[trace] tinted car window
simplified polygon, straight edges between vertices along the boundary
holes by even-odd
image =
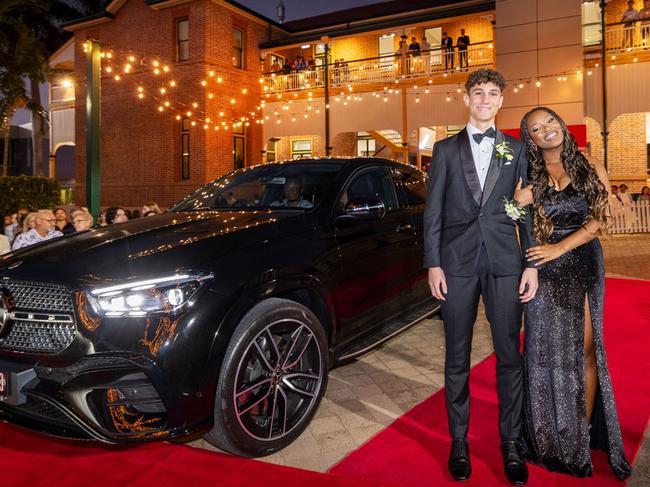
[[[403,191],[406,206],[412,206],[425,205],[427,193],[426,187],[425,174],[421,172],[400,167],[396,167],[395,171],[398,182]]]
[[[250,208],[255,209],[289,209],[306,210],[318,205],[333,185],[338,174],[339,166],[331,164],[304,164],[292,165],[272,164],[246,170],[233,172],[208,184],[201,188],[170,210],[173,211],[186,211],[202,209]]]
[[[352,177],[342,194],[337,206],[340,210],[344,209],[348,201],[353,200],[381,200],[387,210],[397,209],[398,205],[395,189],[388,169],[383,167],[377,167],[363,170]]]

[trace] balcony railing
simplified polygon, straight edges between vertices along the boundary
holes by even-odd
[[[630,23],[622,23],[610,24],[606,26],[606,48],[608,52],[620,52],[641,50],[650,48],[650,19],[640,21],[636,21],[630,25]]]
[[[415,80],[436,75],[446,75],[465,70],[494,66],[494,51],[492,41],[478,44],[470,45],[467,51],[455,51],[445,52],[440,49],[433,49],[421,52],[420,56],[392,54],[374,58],[346,61],[342,63],[331,63],[328,67],[329,87],[335,87],[394,82],[396,80]],[[286,74],[276,73],[265,74],[263,78],[263,89],[265,93],[278,93],[309,89],[317,89],[325,86],[325,67],[317,67],[312,70],[303,70]]]

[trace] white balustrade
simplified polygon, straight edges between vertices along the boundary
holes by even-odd
[[[650,232],[650,202],[645,201],[643,202],[636,202],[629,206],[625,206],[619,209],[614,209],[611,224],[609,232],[613,234],[636,233],[645,233]]]

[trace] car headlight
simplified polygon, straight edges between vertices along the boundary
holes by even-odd
[[[159,313],[173,313],[193,303],[192,298],[205,280],[212,278],[212,275],[202,276],[187,274],[176,274],[156,278],[134,281],[128,283],[92,289],[86,292],[88,300],[96,314],[107,317],[120,317],[125,316],[136,317]]]

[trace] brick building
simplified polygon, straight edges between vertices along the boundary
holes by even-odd
[[[582,126],[593,154],[602,151],[597,41],[590,47],[581,34],[591,6],[577,0],[548,0],[542,3],[531,0],[442,0],[380,3],[280,25],[230,0],[113,0],[102,15],[78,21],[65,27],[74,32],[75,123],[75,172],[73,200],[84,201],[86,168],[86,40],[95,40],[102,48],[101,115],[101,205],[121,204],[134,207],[151,198],[166,207],[200,185],[238,167],[303,156],[375,154],[425,166],[433,143],[464,125],[466,114],[460,91],[469,71],[459,70],[459,51],[453,53],[454,69],[448,69],[439,43],[444,31],[455,41],[463,28],[470,37],[469,68],[498,67],[510,82],[498,123],[501,128],[517,129],[522,113],[542,103],[555,109],[572,125]],[[649,109],[644,100],[633,107],[625,105],[625,82],[641,93],[645,70],[650,70],[650,61],[637,49],[617,55],[622,66],[608,73],[610,113],[609,166],[612,181],[626,181],[633,190],[645,183],[647,164],[644,118]],[[396,56],[400,40],[409,39],[426,37],[432,49],[417,58]],[[298,56],[315,59],[316,69],[287,74],[271,73],[273,64],[293,61]],[[607,36],[615,35],[619,28],[609,17],[617,16],[620,1],[609,1]],[[327,79],[323,68],[326,52],[329,60]],[[329,109],[329,131],[324,119]],[[325,84],[329,93],[329,104],[325,98]]]

